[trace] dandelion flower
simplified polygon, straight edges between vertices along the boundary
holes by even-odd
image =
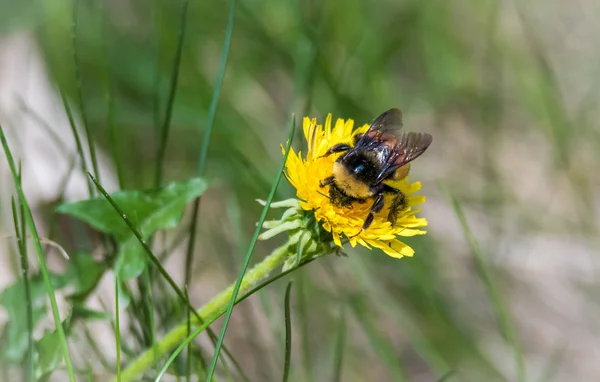
[[[398,181],[386,180],[386,184],[401,191],[406,197],[405,207],[397,214],[397,218],[394,224],[387,220],[393,196],[385,196],[385,207],[375,214],[373,222],[368,228],[361,230],[372,204],[354,202],[351,207],[339,206],[333,203],[329,196],[329,186],[321,187],[320,181],[331,176],[334,163],[340,154],[324,156],[328,149],[337,144],[352,142],[355,134],[364,134],[370,126],[366,124],[354,130],[354,120],[338,119],[332,127],[332,114],[328,114],[324,127],[314,119],[304,118],[303,123],[304,135],[308,144],[308,150],[305,156],[291,149],[286,162],[286,177],[296,190],[300,208],[305,211],[313,213],[315,219],[331,235],[335,245],[342,248],[342,241],[347,240],[353,248],[358,244],[367,248],[379,248],[391,257],[400,258],[404,256],[413,256],[414,250],[398,238],[426,234],[421,228],[427,225],[426,219],[415,215],[421,210],[413,208],[425,201],[425,196],[412,195],[421,188],[420,182],[408,183],[407,178]]]

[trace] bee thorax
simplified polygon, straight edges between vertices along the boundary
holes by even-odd
[[[335,185],[345,194],[351,197],[359,199],[365,199],[373,196],[370,185],[356,178],[355,175],[350,172],[346,166],[338,162],[335,162],[333,168],[333,173]]]

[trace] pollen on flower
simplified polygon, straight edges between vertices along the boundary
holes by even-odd
[[[421,188],[420,182],[408,183],[406,178],[399,181],[384,181],[389,185],[401,191],[406,197],[406,207],[397,213],[397,218],[393,226],[388,220],[392,196],[386,196],[385,205],[381,211],[375,214],[373,222],[367,229],[360,231],[369,212],[372,202],[354,203],[349,207],[341,206],[333,203],[329,195],[329,186],[321,187],[320,182],[332,175],[334,162],[339,155],[323,156],[329,148],[340,143],[352,143],[354,135],[365,133],[370,125],[364,125],[354,130],[354,121],[339,119],[332,126],[332,115],[328,114],[324,126],[317,123],[316,119],[303,118],[304,135],[308,145],[307,151],[304,155],[291,149],[287,159],[285,175],[294,188],[301,208],[306,211],[312,211],[316,219],[326,231],[330,232],[336,245],[342,247],[342,241],[348,241],[352,247],[359,245],[369,248],[379,248],[391,257],[413,256],[414,250],[397,238],[427,233],[419,228],[427,226],[427,219],[415,215],[421,210],[413,208],[425,201],[425,197],[412,195]]]

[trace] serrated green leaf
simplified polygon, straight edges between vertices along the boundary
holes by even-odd
[[[135,224],[144,238],[148,237],[158,230],[176,227],[181,219],[185,206],[206,190],[206,182],[200,178],[193,178],[182,182],[173,182],[161,189],[153,192],[131,191],[123,191],[112,194],[111,196],[115,202]],[[73,203],[61,205],[57,211],[74,216],[86,222],[92,226],[104,232],[114,235],[121,244],[120,250],[115,263],[115,271],[123,281],[139,276],[145,267],[147,262],[146,255],[130,229],[110,204],[104,197],[100,197]]]
[[[110,195],[125,213],[140,229],[144,236],[149,235],[159,229],[172,228],[176,226],[180,220],[185,205],[199,196],[206,190],[206,182],[200,178],[194,178],[181,182],[173,182],[158,190],[152,191],[120,191]],[[91,199],[60,205],[56,211],[79,218],[100,231],[114,235],[119,242],[124,242],[132,236],[132,232],[110,204],[104,197],[97,197]]]

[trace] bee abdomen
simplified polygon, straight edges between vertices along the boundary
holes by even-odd
[[[403,179],[408,176],[410,168],[410,163],[399,168],[393,173],[392,178],[392,179],[397,181]]]

